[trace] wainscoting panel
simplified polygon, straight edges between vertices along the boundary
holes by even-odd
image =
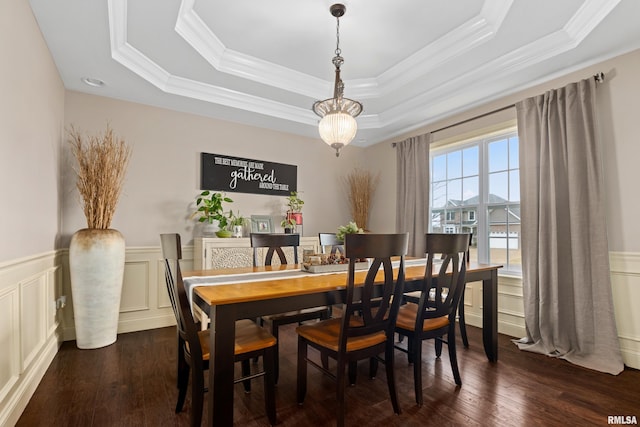
[[[130,261],[126,262],[125,267],[120,307],[120,313],[149,310],[149,304],[150,284],[149,279],[150,275],[149,268],[150,261],[146,260],[140,261]]]
[[[0,289],[0,323],[1,327],[0,340],[0,348],[11,350],[0,352],[0,402],[3,402],[11,389],[15,385],[19,378],[20,372],[20,354],[17,350],[20,348],[19,309],[19,287],[16,285]]]
[[[524,315],[522,295],[522,281],[520,277],[500,276],[498,282],[498,332],[515,337],[521,337],[525,333],[524,322]],[[465,315],[466,323],[473,326],[482,327],[482,282],[471,282],[466,285],[464,304],[465,302]]]
[[[164,269],[159,247],[139,247],[137,248],[127,248],[125,258],[125,272],[123,280],[123,291],[121,299],[118,333],[124,333],[169,326],[175,324],[175,319],[171,308],[167,297],[164,282]],[[65,307],[63,336],[65,341],[75,339],[75,331],[73,313],[73,303]],[[64,267],[63,291],[72,298],[70,282],[68,272],[68,250],[61,251]],[[193,249],[185,249],[182,255],[192,257]],[[192,259],[188,262],[192,264]]]
[[[47,275],[45,271],[44,274],[30,278],[19,284],[20,289],[21,339],[21,373],[28,368],[37,355],[45,340],[45,335],[48,313],[45,309],[45,299],[47,295]]]
[[[58,282],[61,276],[56,252],[52,252],[0,264],[0,349],[0,416],[0,425],[14,425],[17,421],[58,350],[60,341],[58,333],[59,319],[56,306],[57,289],[61,289]]]
[[[634,253],[610,252],[612,290],[618,335],[623,359],[626,366],[640,369],[640,253]]]

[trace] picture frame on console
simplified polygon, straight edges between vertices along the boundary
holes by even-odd
[[[271,216],[261,215],[251,215],[251,233],[273,233],[273,222]]]

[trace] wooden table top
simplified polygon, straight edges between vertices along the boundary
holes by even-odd
[[[346,288],[347,271],[328,274],[307,274],[289,277],[280,277],[272,279],[262,279],[258,281],[224,284],[195,286],[194,292],[205,302],[210,305],[218,305],[239,303],[332,291]],[[207,270],[185,271],[183,277],[198,277],[245,274],[263,272],[292,271],[300,271],[301,265],[288,264],[290,265],[234,268]],[[405,281],[423,280],[425,267],[424,265],[411,265],[405,267]],[[466,272],[475,272],[486,271],[500,268],[502,265],[490,264],[479,264],[471,262]],[[368,270],[356,271],[355,284],[364,282]],[[382,271],[378,277],[382,283]]]

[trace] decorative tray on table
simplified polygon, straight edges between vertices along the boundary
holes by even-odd
[[[342,255],[337,254],[333,255],[327,254],[305,254],[303,259],[302,270],[312,273],[323,273],[347,271],[349,266],[349,260]],[[369,268],[369,262],[367,259],[363,259],[356,262],[355,267],[356,270],[360,270]]]

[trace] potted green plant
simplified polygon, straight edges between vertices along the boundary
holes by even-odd
[[[218,230],[214,233],[219,237],[231,237],[232,232],[227,229],[231,213],[232,212],[226,213],[223,208],[223,202],[232,203],[233,200],[218,192],[212,192],[208,190],[205,190],[197,197],[196,202],[197,209],[193,214],[193,216],[199,215],[198,221],[202,223],[213,224],[216,220],[218,223]]]
[[[231,231],[233,237],[239,237],[237,238],[243,237],[244,233],[244,227],[248,218],[241,216],[239,210],[236,215],[231,209],[229,212],[229,219],[228,223],[229,231]]]
[[[304,202],[298,195],[297,191],[292,191],[287,198],[287,205],[286,218],[282,225],[285,229],[285,233],[288,228],[291,233],[297,225],[302,225],[302,212],[301,212]],[[285,220],[289,226],[285,226]],[[289,225],[293,224],[293,228]]]
[[[337,230],[336,237],[340,242],[344,242],[344,238],[346,234],[363,234],[363,229],[359,227],[354,221],[350,221],[347,225],[339,226]]]
[[[295,219],[287,217],[281,221],[281,225],[283,228],[285,233],[292,233],[296,226],[296,222]]]

